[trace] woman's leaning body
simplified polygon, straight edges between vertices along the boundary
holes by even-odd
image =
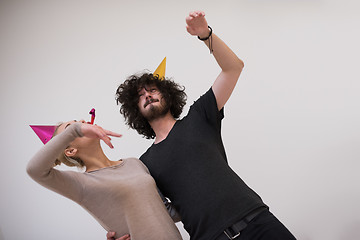
[[[150,239],[179,240],[181,236],[173,221],[167,211],[157,191],[156,184],[146,168],[141,161],[135,158],[129,158],[118,161],[111,161],[107,159],[101,148],[99,138],[87,137],[82,130],[90,131],[93,126],[77,122],[73,122],[40,149],[30,161],[27,167],[28,174],[37,182],[43,186],[64,196],[76,202],[89,212],[107,231],[115,231],[119,237],[129,233],[132,240]],[[76,156],[80,156],[86,167],[86,172],[62,171],[54,168],[55,161],[69,145],[76,148]],[[96,158],[87,156],[98,156]]]

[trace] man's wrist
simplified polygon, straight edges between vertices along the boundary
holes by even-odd
[[[198,34],[198,39],[204,41],[208,40],[212,34],[212,28],[209,26],[208,25],[207,31],[199,35]]]

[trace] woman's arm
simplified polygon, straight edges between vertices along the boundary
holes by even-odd
[[[61,133],[53,138],[40,149],[31,159],[28,163],[26,168],[27,172],[32,179],[40,184],[45,187],[69,198],[73,198],[73,192],[77,191],[78,186],[75,181],[77,173],[72,171],[60,171],[54,168],[54,164],[57,158],[74,139],[82,136],[80,127],[79,123],[71,125],[65,130]]]

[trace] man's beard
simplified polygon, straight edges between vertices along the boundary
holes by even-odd
[[[168,104],[163,102],[161,102],[160,105],[156,106],[152,105],[154,104],[149,104],[149,108],[147,112],[143,115],[147,120],[148,121],[150,122],[156,119],[164,116],[168,113],[169,109],[170,109]]]

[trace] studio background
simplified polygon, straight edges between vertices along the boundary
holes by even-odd
[[[113,139],[114,149],[104,148],[107,155],[114,160],[127,157],[139,157],[152,143],[126,127],[115,101],[115,90],[127,76],[145,70],[153,72],[163,58],[167,57],[166,75],[187,88],[188,102],[182,116],[187,112],[190,105],[211,86],[220,69],[204,44],[186,32],[184,19],[191,10],[204,10],[209,24],[213,29],[245,63],[245,67],[231,98],[226,105],[222,134],[230,165],[263,199],[273,213],[301,240],[360,240],[360,179],[359,175],[360,163],[360,100],[359,47],[360,5],[358,1],[312,0],[267,0],[179,1],[63,0],[0,0],[0,98],[1,110],[0,229],[0,240],[27,239],[105,239],[106,231],[81,207],[69,200],[44,188],[30,179],[25,170],[28,161],[42,145],[28,124],[51,124],[74,119],[90,120],[89,109],[96,108],[96,123],[106,128],[124,134],[121,139]],[[185,240],[189,239],[180,222],[178,226]]]

